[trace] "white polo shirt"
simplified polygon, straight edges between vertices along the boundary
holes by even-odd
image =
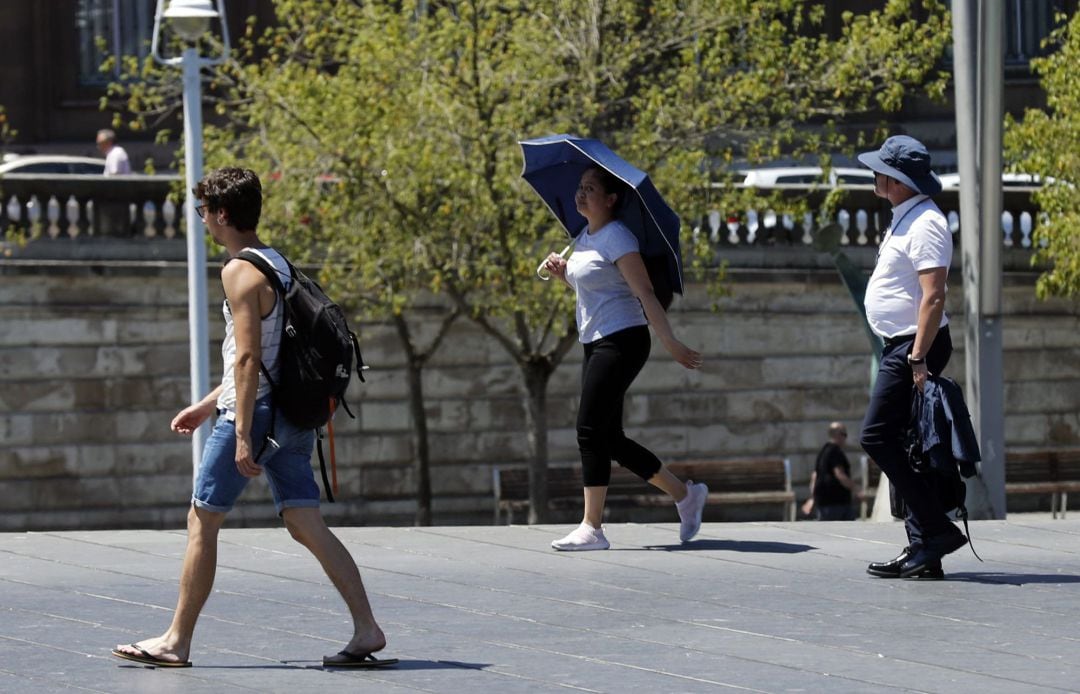
[[[131,168],[129,158],[125,150],[118,145],[114,145],[106,155],[103,175],[131,174]]]
[[[869,324],[875,333],[885,338],[915,334],[918,324],[918,311],[923,295],[918,276],[920,271],[950,266],[952,255],[952,238],[945,215],[927,195],[917,195],[894,207],[892,222],[880,246],[877,261],[865,293],[864,304]],[[943,312],[941,326],[948,325],[948,317]]]

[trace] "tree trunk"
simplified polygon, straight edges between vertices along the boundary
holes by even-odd
[[[427,424],[422,382],[423,366],[410,359],[407,368],[410,413],[413,421],[416,446],[415,468],[417,509],[414,524],[418,526],[432,526],[432,495],[430,475],[430,455]]]
[[[529,448],[529,509],[528,520],[530,524],[545,523],[548,517],[547,473],[548,453],[547,434],[548,430],[547,417],[547,386],[553,369],[546,361],[529,361],[521,366],[526,386],[525,402],[527,434]]]
[[[410,412],[413,423],[414,440],[416,447],[415,466],[417,510],[414,522],[416,526],[430,526],[432,522],[432,494],[430,476],[430,455],[427,424],[422,382],[423,367],[427,356],[418,354],[412,342],[408,325],[403,316],[395,315],[393,320],[406,355],[406,364]]]

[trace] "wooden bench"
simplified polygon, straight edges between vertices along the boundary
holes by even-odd
[[[784,458],[763,459],[701,460],[673,462],[667,466],[677,477],[706,483],[710,489],[708,504],[782,504],[784,520],[795,521],[795,494],[792,488],[790,461]],[[528,510],[528,470],[520,466],[494,467],[493,478],[495,524],[501,524],[504,512],[508,523],[512,523],[515,512]],[[605,504],[609,506],[660,506],[672,503],[669,496],[621,467],[614,466]],[[551,509],[581,508],[583,504],[583,485],[580,465],[548,467],[548,502]]]
[[[1051,494],[1051,515],[1056,518],[1060,509],[1062,519],[1066,517],[1069,491],[1080,492],[1080,449],[1051,449],[1053,450],[1006,451],[1005,460],[1005,495]]]

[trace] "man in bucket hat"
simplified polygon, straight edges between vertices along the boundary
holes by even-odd
[[[885,473],[907,505],[907,547],[892,561],[869,564],[867,572],[882,578],[944,578],[940,559],[968,542],[963,533],[951,523],[932,489],[910,466],[903,442],[911,411],[913,383],[922,390],[929,374],[941,374],[953,351],[944,307],[947,275],[952,255],[952,238],[945,216],[930,197],[941,191],[941,182],[931,168],[931,157],[922,143],[908,136],[892,136],[877,151],[859,155],[859,161],[875,172],[875,194],[892,204],[892,220],[881,241],[877,261],[865,293],[865,310],[870,327],[884,339],[884,350],[862,430],[860,444]]]

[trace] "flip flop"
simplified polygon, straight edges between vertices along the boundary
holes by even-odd
[[[323,657],[323,667],[362,668],[380,668],[395,665],[400,661],[396,658],[388,659],[378,659],[372,653],[360,654],[351,653],[343,650],[335,656]]]
[[[191,661],[171,661],[160,658],[151,654],[141,647],[135,644],[130,644],[130,647],[140,651],[141,655],[132,654],[122,651],[117,648],[111,649],[111,655],[123,659],[150,666],[159,667],[170,667],[179,668],[192,666]]]

